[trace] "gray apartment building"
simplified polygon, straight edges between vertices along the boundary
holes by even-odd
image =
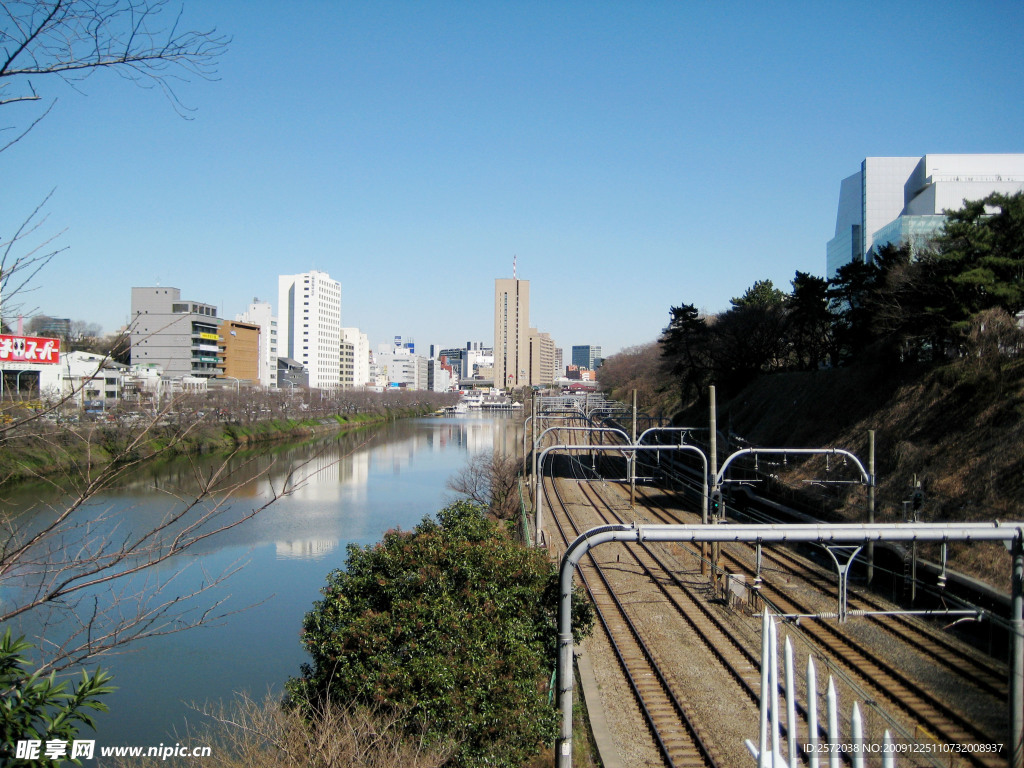
[[[133,287],[131,295],[131,361],[132,365],[153,364],[161,366],[165,377],[172,378],[190,376],[211,378],[217,375],[219,331],[220,320],[215,306],[192,300],[183,300],[178,288],[157,286],[153,287]]]

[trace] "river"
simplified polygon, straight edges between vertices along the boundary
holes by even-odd
[[[200,609],[223,599],[221,611],[236,611],[209,626],[136,642],[128,652],[104,658],[101,665],[113,673],[118,691],[104,698],[111,712],[100,716],[96,746],[151,746],[185,740],[188,730],[203,719],[188,705],[229,700],[238,690],[260,699],[269,694],[279,696],[288,677],[298,675],[305,656],[299,637],[303,615],[311,608],[329,571],[344,566],[347,544],[371,545],[389,528],[411,528],[454,498],[445,483],[466,464],[469,454],[485,451],[520,452],[523,428],[515,417],[471,415],[463,417],[407,420],[300,446],[275,446],[237,460],[238,465],[259,479],[242,482],[229,503],[244,511],[261,505],[273,488],[282,488],[288,472],[299,466],[297,487],[252,519],[205,542],[194,551],[161,567],[160,578],[181,572],[173,586],[181,592],[227,571],[238,570],[199,599]],[[195,475],[211,471],[218,459],[205,457],[198,461],[178,460],[137,473],[93,500],[93,509],[130,509],[130,518],[139,526],[158,519],[175,505],[171,493],[184,498],[195,492]],[[2,504],[7,515],[43,502],[57,502],[35,488],[8,490]]]

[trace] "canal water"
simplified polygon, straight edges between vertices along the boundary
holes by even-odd
[[[237,470],[257,479],[236,478],[239,486],[230,499],[234,514],[258,507],[295,472],[289,493],[252,519],[205,542],[195,550],[160,567],[159,578],[177,575],[170,589],[182,593],[231,570],[235,573],[196,600],[193,608],[201,610],[221,600],[217,613],[231,613],[208,626],[137,642],[124,653],[105,658],[101,665],[113,672],[118,690],[105,698],[112,712],[100,716],[96,746],[173,744],[203,719],[189,705],[228,700],[240,690],[257,699],[280,695],[289,676],[297,676],[306,657],[300,643],[301,621],[316,599],[329,571],[343,567],[348,544],[370,545],[391,528],[410,529],[455,498],[446,482],[465,466],[471,453],[491,451],[519,453],[523,431],[516,417],[473,415],[462,417],[407,420],[309,444],[271,448],[236,459]],[[154,522],[197,491],[196,477],[210,472],[219,460],[204,456],[201,461],[177,460],[136,474],[91,502],[91,509],[124,511],[122,518],[140,526]],[[48,500],[36,489],[21,493],[16,489],[7,493],[2,504],[8,514]]]

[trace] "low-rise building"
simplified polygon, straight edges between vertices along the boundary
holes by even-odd
[[[157,286],[153,287],[133,287],[131,293],[131,364],[153,364],[161,366],[166,377],[173,378],[186,377],[209,378],[217,375],[220,360],[219,333],[220,320],[215,306],[192,300],[182,300],[178,288]]]
[[[220,327],[220,358],[218,378],[232,379],[260,384],[260,339],[261,329],[259,325],[240,321],[224,321]]]
[[[48,400],[62,400],[79,408],[108,409],[119,403],[121,398],[125,373],[129,367],[111,360],[108,356],[89,352],[74,351],[60,355],[60,364],[48,367],[40,372],[39,382],[41,395]]]
[[[309,374],[307,369],[298,361],[287,357],[279,356],[277,360],[278,371],[277,375],[278,387],[280,389],[309,388]]]
[[[386,381],[386,386],[393,388],[403,388],[415,390],[426,390],[428,385],[428,362],[426,357],[413,354],[407,349],[397,348],[390,352],[379,352],[375,357],[378,373],[383,375]]]

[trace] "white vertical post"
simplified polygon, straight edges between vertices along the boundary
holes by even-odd
[[[817,694],[816,671],[812,656],[808,655],[806,678],[807,686],[808,731],[811,748],[809,756],[809,768],[819,768],[819,757],[817,752],[819,727],[817,705],[818,705]]]
[[[839,754],[838,750],[840,741],[839,736],[837,706],[837,696],[833,680],[830,676],[826,698],[828,725],[828,743],[830,747],[829,756],[829,768],[839,768]]]
[[[797,765],[797,744],[798,730],[796,716],[796,701],[797,693],[794,682],[793,663],[793,651],[790,639],[787,635],[784,646],[785,664],[785,676],[787,707],[786,714],[788,753],[788,765],[793,768]]]
[[[780,755],[779,746],[779,736],[780,732],[779,721],[778,682],[779,678],[778,671],[777,635],[776,623],[772,620],[769,626],[770,666],[771,672],[771,691],[770,695],[771,707],[771,739],[772,743],[770,748],[771,764],[774,768],[777,764],[776,757]]]
[[[762,766],[768,765],[766,758],[768,746],[768,703],[771,690],[771,668],[768,662],[770,650],[769,631],[769,626],[771,622],[768,609],[766,607],[763,612],[762,629],[761,697],[758,765]]]
[[[860,710],[857,702],[854,701],[851,720],[851,746],[853,747],[852,762],[854,768],[864,768],[864,755],[861,750],[864,744],[863,731],[863,725]]]
[[[883,768],[895,768],[895,757],[893,751],[893,746],[892,738],[889,731],[887,729],[884,733],[883,745],[884,749],[882,759],[882,764]]]

